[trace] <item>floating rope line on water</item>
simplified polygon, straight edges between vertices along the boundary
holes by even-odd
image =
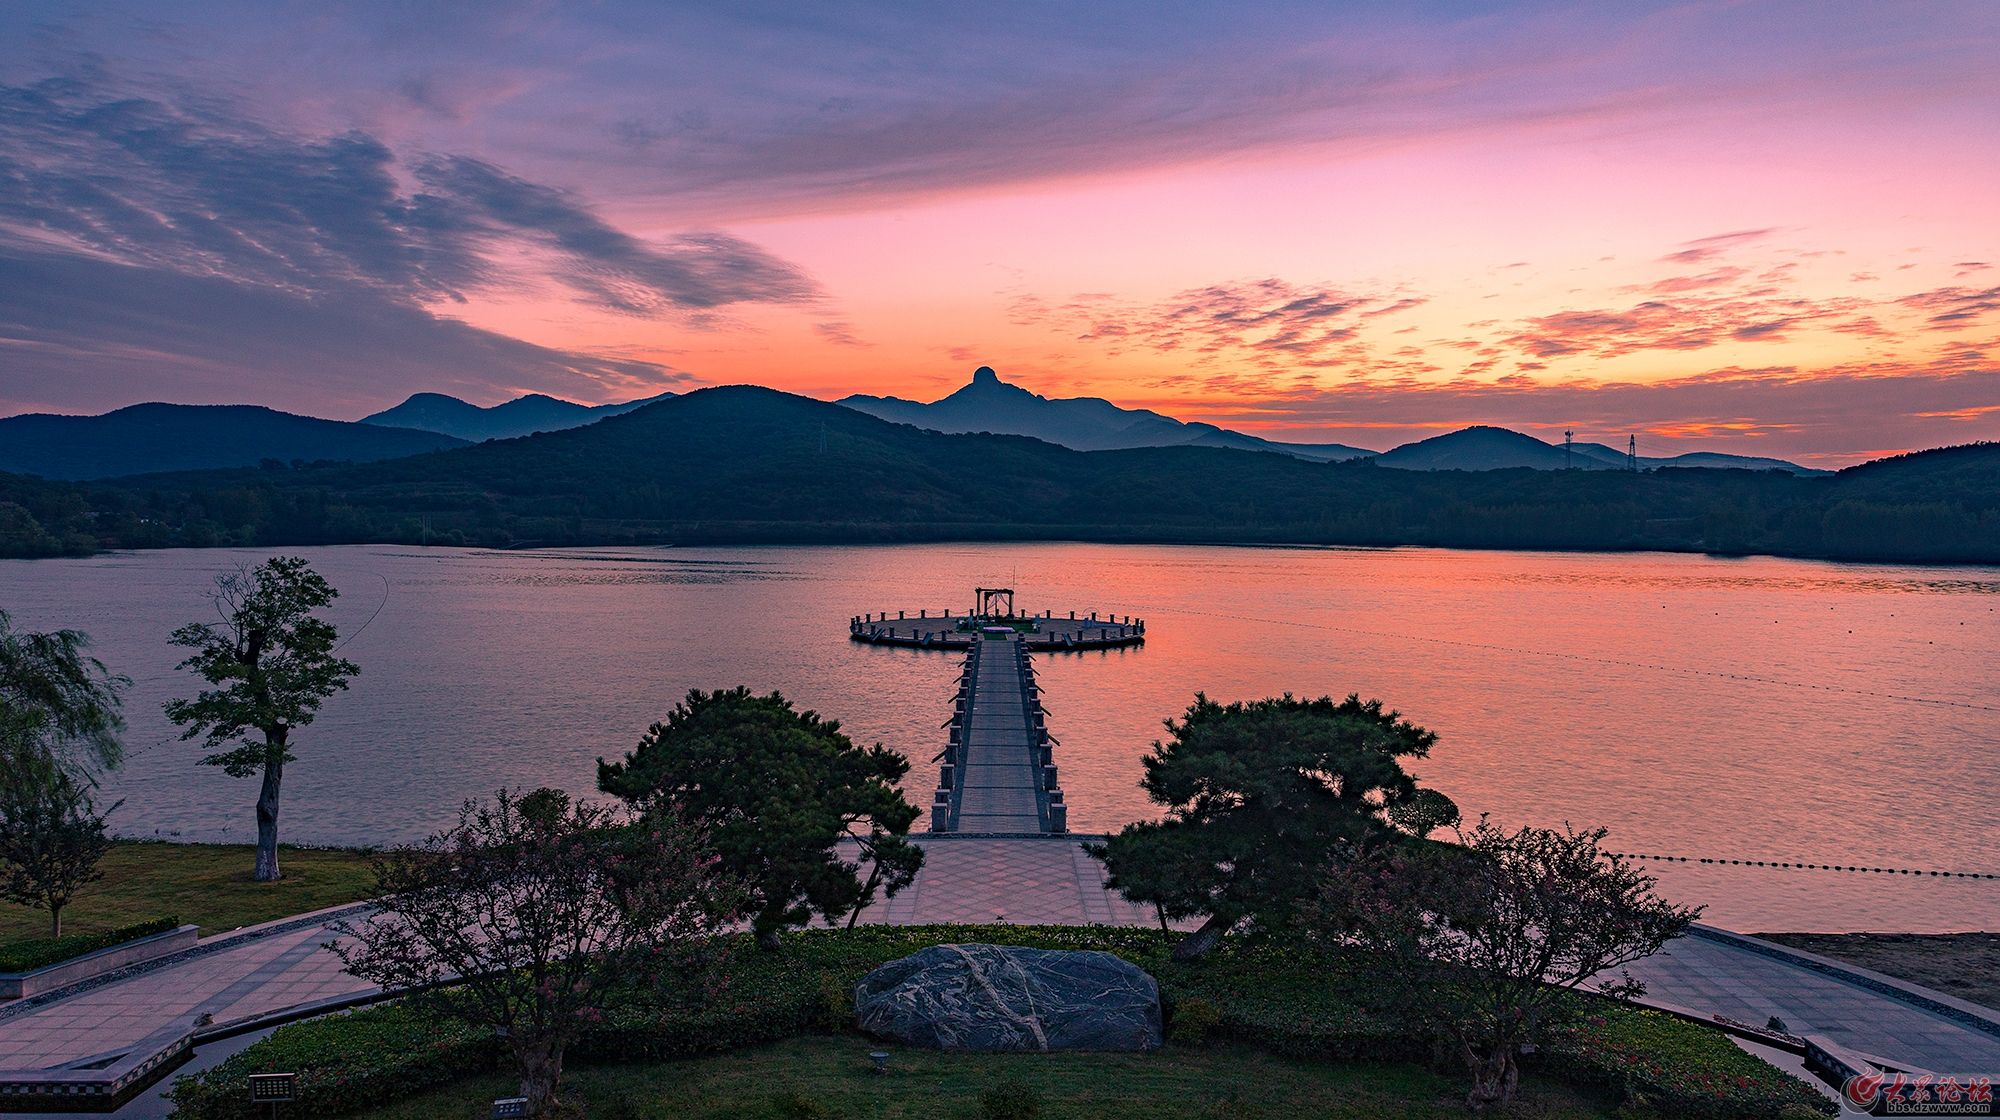
[[[1293,619],[1270,619],[1155,605],[1153,611],[1211,617],[1269,625],[1293,626],[1393,640],[1398,640],[1484,651],[1554,658],[1626,668],[1641,669],[1866,697],[1990,712],[2000,712],[2000,706],[1884,692],[1745,674],[1528,648],[1371,630]]]
[[[336,653],[357,637],[373,623],[385,607],[391,594],[391,584],[385,575],[379,571],[373,572],[382,582],[383,587],[382,598],[375,609],[359,627],[336,645],[332,652]]]
[[[2000,873],[1992,873],[1826,864],[1789,861],[1735,859],[1636,853],[1607,853],[1620,858],[1638,860],[1787,869],[1885,874],[1955,878],[2000,880]]]

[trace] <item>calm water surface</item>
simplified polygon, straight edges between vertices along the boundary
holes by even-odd
[[[1605,824],[1620,851],[2000,873],[2000,687],[2000,569],[1889,567],[1683,556],[1032,544],[846,548],[583,550],[534,554],[360,546],[305,551],[343,593],[333,613],[363,674],[302,736],[286,781],[282,833],[296,841],[377,843],[411,839],[446,821],[457,801],[507,785],[549,784],[592,794],[595,758],[624,752],[689,689],[751,684],[838,718],[858,740],[886,742],[911,756],[910,799],[927,805],[957,657],[850,644],[845,620],[867,610],[964,608],[973,585],[1013,585],[1024,609],[1111,611],[1149,619],[1143,649],[1039,658],[1074,830],[1106,830],[1156,813],[1136,786],[1142,753],[1198,689],[1225,700],[1281,693],[1378,696],[1442,736],[1418,773],[1468,810],[1509,822]],[[122,834],[248,841],[255,785],[194,764],[198,748],[178,742],[159,705],[191,688],[165,638],[177,624],[212,616],[205,596],[215,572],[265,556],[261,551],[173,551],[0,564],[0,603],[25,627],[89,630],[104,661],[132,677],[128,766],[109,781]],[[1653,864],[1670,896],[1710,904],[1709,920],[1738,929],[2000,929],[2000,881],[1691,866]]]

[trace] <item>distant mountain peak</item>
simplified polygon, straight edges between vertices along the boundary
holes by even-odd
[[[1179,446],[1221,447],[1281,453],[1312,460],[1335,460],[1375,454],[1371,451],[1334,444],[1294,444],[1271,441],[1202,424],[1190,424],[1150,410],[1124,408],[1098,397],[1049,398],[1001,379],[992,367],[982,365],[975,370],[970,381],[941,399],[929,403],[856,394],[836,403],[886,420],[949,433],[985,432],[1026,436],[1078,450]]]
[[[61,479],[92,479],[161,472],[252,466],[263,460],[366,462],[465,446],[465,442],[448,434],[307,417],[251,405],[190,405],[146,401],[97,416],[24,415],[0,419],[0,471]]]
[[[485,408],[446,394],[420,391],[393,408],[363,418],[361,423],[442,433],[473,441],[524,436],[535,432],[565,430],[631,411],[674,395],[670,392],[613,405],[586,406],[541,393],[531,393]]]

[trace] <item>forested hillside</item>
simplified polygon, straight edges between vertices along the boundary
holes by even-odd
[[[73,554],[97,548],[393,542],[509,546],[558,544],[1046,539],[1275,542],[1571,549],[1676,549],[1913,561],[2000,562],[2000,444],[1925,452],[1818,478],[1742,470],[1408,472],[1361,461],[1331,463],[1234,450],[1184,447],[1078,452],[1023,437],[942,434],[887,422],[835,405],[748,386],[697,391],[583,428],[368,464],[280,467],[68,484],[0,476],[0,550],[11,556]]]

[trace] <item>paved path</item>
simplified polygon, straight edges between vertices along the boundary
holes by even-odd
[[[339,912],[326,912],[210,939],[156,967],[43,1003],[0,1005],[0,1074],[78,1065],[146,1042],[181,1037],[205,1013],[219,1025],[365,993],[370,986],[342,972],[336,958],[319,949]],[[1812,958],[1748,939],[1689,937],[1633,970],[1650,984],[1650,997],[1708,1014],[1719,1014],[1760,1026],[1775,1013],[1797,1034],[1823,1034],[1848,1047],[1942,1072],[2000,1072],[2000,1037],[1952,1018],[1949,998],[1907,985],[1887,993],[1861,969],[1838,976],[1811,966]],[[1152,925],[1151,910],[1130,905],[1103,888],[1101,869],[1083,853],[1076,837],[1006,838],[945,835],[917,838],[928,854],[924,871],[900,896],[865,913],[862,921],[901,924],[956,922]],[[1921,1004],[1943,1000],[1944,1012]]]
[[[1823,1035],[1859,1053],[1910,1063],[1940,1074],[1975,1072],[2000,1075],[2000,1013],[1860,968],[1723,931],[1684,937],[1630,968],[1633,975],[1648,984],[1647,998],[1761,1027],[1774,1015],[1783,1020],[1791,1033]],[[1982,1016],[1995,1026],[1991,1033],[1966,1024],[1965,1017]]]
[[[0,1005],[0,1071],[38,1070],[72,1065],[126,1049],[155,1036],[174,1038],[187,1033],[204,1014],[217,1025],[250,1019],[298,1005],[369,990],[371,986],[345,973],[337,958],[319,948],[331,936],[328,927],[341,916],[359,912],[350,905],[202,940],[192,949],[126,970],[123,978],[94,986],[87,982],[46,1003],[40,998]]]

